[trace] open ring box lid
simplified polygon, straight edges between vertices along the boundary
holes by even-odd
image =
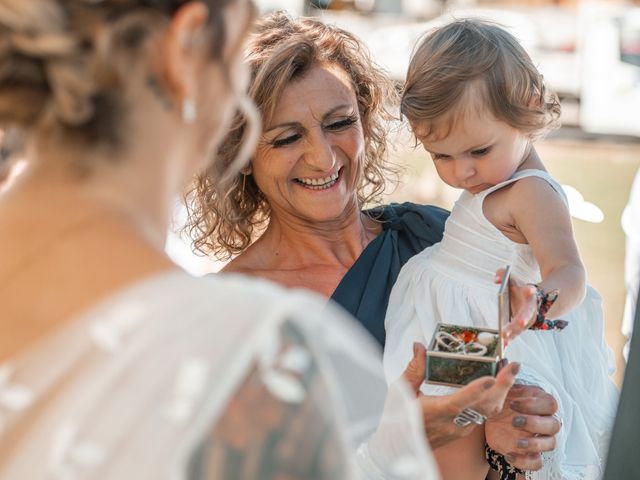
[[[498,289],[497,297],[498,307],[498,329],[481,328],[438,322],[427,349],[425,380],[430,384],[458,387],[465,385],[482,376],[496,376],[504,351],[504,341],[502,335],[502,331],[511,318],[509,291],[510,266],[506,266],[504,275]],[[467,339],[476,338],[483,333],[482,337],[489,338],[486,333],[495,336],[488,345],[484,345],[487,349],[486,353],[480,355],[479,345],[470,345],[478,342],[472,341],[466,342]],[[452,340],[450,344],[445,344],[444,340]],[[458,344],[450,338],[458,339]],[[472,353],[462,353],[466,350]],[[474,354],[473,349],[479,350]]]

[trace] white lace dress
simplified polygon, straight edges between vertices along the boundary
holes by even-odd
[[[402,270],[392,291],[385,321],[387,336],[384,355],[385,374],[388,381],[398,377],[411,354],[413,341],[429,342],[437,322],[493,328],[497,327],[497,287],[494,283],[495,270],[509,264],[515,276],[528,284],[541,281],[539,267],[529,245],[515,243],[502,234],[483,214],[483,200],[492,192],[526,176],[536,176],[545,180],[566,200],[562,188],[548,173],[538,170],[526,170],[517,173],[510,179],[476,195],[464,191],[457,201],[446,224],[443,240],[412,258]],[[601,297],[588,285],[586,297],[582,304],[563,316],[570,323],[562,332],[527,331],[507,347],[505,355],[509,360],[522,362],[519,382],[538,385],[557,398],[563,427],[557,438],[557,449],[545,456],[545,468],[531,477],[548,480],[565,479],[594,479],[601,475],[606,448],[616,409],[618,392],[610,377],[615,367],[612,355],[605,341]],[[425,386],[422,390],[430,394],[444,394],[452,392],[448,387]]]
[[[0,480],[153,479],[267,479],[293,473],[285,468],[301,468],[314,473],[304,478],[439,478],[424,438],[419,412],[407,389],[399,383],[387,394],[379,352],[359,326],[312,294],[289,292],[268,283],[237,276],[197,279],[179,271],[148,279],[121,291],[15,358],[0,365]],[[268,443],[270,429],[284,438],[293,431],[295,441]],[[262,435],[254,443],[251,436]]]

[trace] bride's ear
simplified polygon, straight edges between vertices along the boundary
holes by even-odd
[[[209,8],[202,2],[188,2],[179,8],[172,18],[162,44],[163,72],[165,79],[171,94],[181,102],[187,99],[195,98],[197,83],[197,74],[201,67],[202,60],[207,58],[206,31],[209,15]]]

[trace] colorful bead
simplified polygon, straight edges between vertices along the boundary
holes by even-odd
[[[531,284],[535,287],[538,305],[538,312],[536,316],[536,320],[530,328],[533,330],[562,330],[568,325],[567,321],[559,319],[555,320],[547,320],[546,315],[557,299],[559,294],[558,290],[547,293],[537,285]]]

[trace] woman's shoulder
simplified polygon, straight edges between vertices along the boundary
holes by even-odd
[[[222,273],[230,273],[251,275],[255,270],[255,269],[251,262],[246,255],[242,254],[233,258],[226,263],[220,271]]]

